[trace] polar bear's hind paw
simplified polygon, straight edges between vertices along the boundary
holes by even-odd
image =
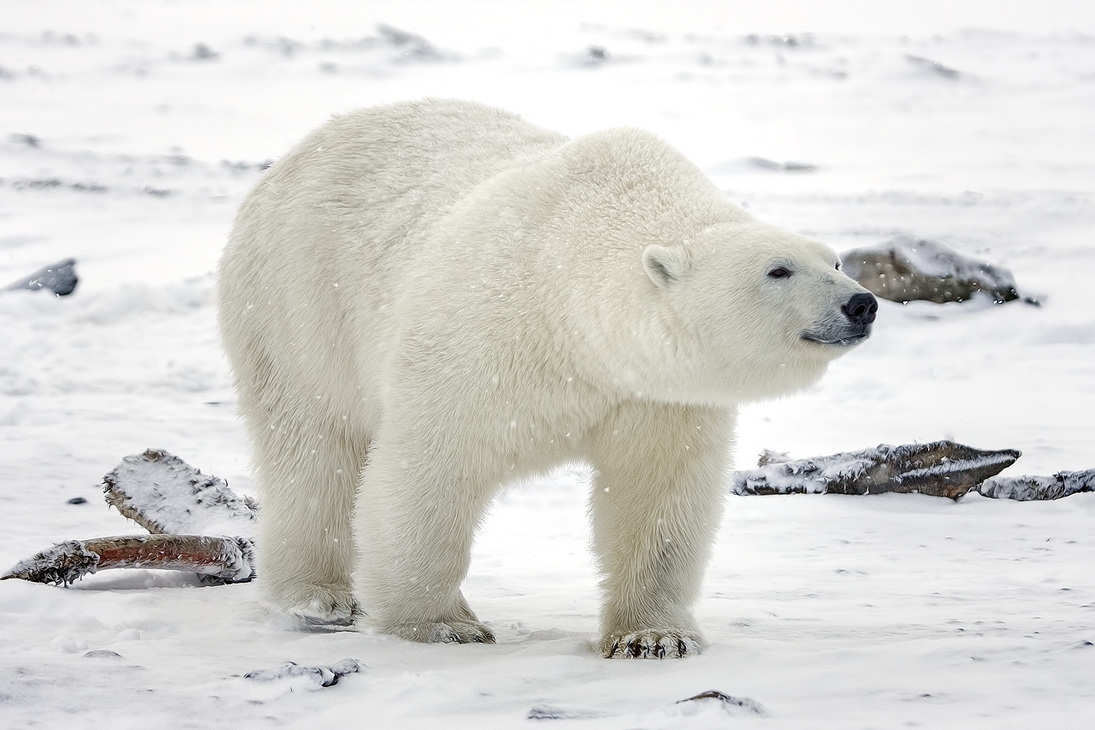
[[[624,634],[613,634],[604,638],[601,643],[601,653],[605,658],[646,659],[681,658],[700,653],[701,645],[697,637],[682,632],[671,631],[646,630]]]
[[[299,603],[289,608],[287,612],[301,620],[306,626],[349,626],[353,624],[356,610],[355,602],[350,597],[337,597],[325,591],[322,595],[318,595],[310,600]]]
[[[495,636],[486,626],[478,622],[460,621],[450,621],[448,622],[426,622],[402,624],[384,629],[385,633],[389,633],[406,640],[427,643],[478,643],[491,644],[495,643]]]

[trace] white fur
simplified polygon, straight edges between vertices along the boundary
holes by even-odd
[[[566,462],[583,461],[594,467],[592,506],[595,547],[603,573],[602,650],[608,655],[678,655],[696,650],[702,641],[691,612],[723,507],[726,462],[738,403],[797,390],[815,381],[841,348],[805,342],[802,333],[841,321],[840,305],[861,288],[837,271],[837,256],[822,245],[760,222],[733,204],[679,153],[646,132],[618,128],[570,140],[501,111],[466,102],[425,101],[365,110],[334,118],[269,170],[241,207],[220,267],[220,318],[265,502],[259,546],[264,589],[278,606],[312,621],[350,622],[355,603],[378,629],[408,638],[433,641],[492,641],[460,593],[476,528],[500,486]],[[778,281],[767,274],[777,264],[795,271]]]

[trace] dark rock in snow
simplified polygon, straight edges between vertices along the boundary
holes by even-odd
[[[203,61],[214,60],[218,58],[219,54],[212,49],[207,45],[203,43],[197,43],[193,49],[191,57],[194,60]]]
[[[383,39],[400,51],[400,60],[409,61],[436,61],[447,60],[448,56],[440,51],[421,36],[384,24],[379,24],[376,29]]]
[[[590,46],[586,51],[583,61],[583,65],[592,66],[600,65],[608,61],[610,57],[608,51],[604,47],[598,46]]]
[[[930,59],[913,55],[906,55],[906,60],[911,64],[915,66],[947,79],[956,80],[962,76],[961,72]]]
[[[1013,276],[1007,269],[968,258],[938,242],[901,235],[879,245],[846,251],[841,256],[845,273],[876,295],[888,300],[903,303],[915,300],[925,300],[938,303],[961,302],[969,299],[977,292],[984,292],[998,304],[1014,300],[1019,297]]]
[[[613,56],[605,47],[597,45],[590,45],[583,50],[573,53],[564,53],[559,56],[561,63],[569,67],[593,69],[609,63],[613,60]]]
[[[49,289],[58,297],[72,294],[78,282],[78,277],[75,270],[75,258],[70,258],[43,268],[24,278],[10,284],[4,289],[9,290],[26,290],[37,291],[43,289]]]
[[[768,170],[786,172],[813,172],[817,169],[815,165],[791,161],[784,162],[780,162],[757,156],[753,156],[745,160],[752,166]]]
[[[114,651],[105,649],[97,649],[93,650],[89,650],[81,656],[85,658],[121,658],[120,654]]]
[[[566,710],[549,706],[544,705],[531,708],[525,719],[532,720],[575,720],[590,719],[602,716],[591,712]]]
[[[31,134],[14,133],[8,135],[9,142],[25,145],[29,147],[39,147],[41,142],[40,138]]]
[[[814,38],[812,34],[806,34],[799,36],[790,34],[782,35],[761,35],[753,33],[745,36],[745,42],[750,45],[766,44],[789,49],[794,49],[805,46],[811,46],[814,42]]]
[[[75,497],[67,500],[67,504],[74,505],[80,505],[85,504],[89,501],[83,497]]]
[[[676,704],[718,702],[726,711],[734,712],[741,710],[763,717],[767,714],[760,704],[749,698],[740,698],[731,696],[716,690],[710,690],[677,702]]]

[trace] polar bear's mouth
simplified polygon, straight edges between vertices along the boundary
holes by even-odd
[[[850,347],[859,344],[868,338],[869,332],[852,335],[846,337],[833,339],[827,339],[807,332],[802,334],[802,339],[806,341],[821,345],[840,347]]]

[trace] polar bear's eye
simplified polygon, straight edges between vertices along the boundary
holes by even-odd
[[[788,269],[784,267],[776,267],[768,272],[768,277],[775,279],[783,279],[791,276],[792,272]]]

